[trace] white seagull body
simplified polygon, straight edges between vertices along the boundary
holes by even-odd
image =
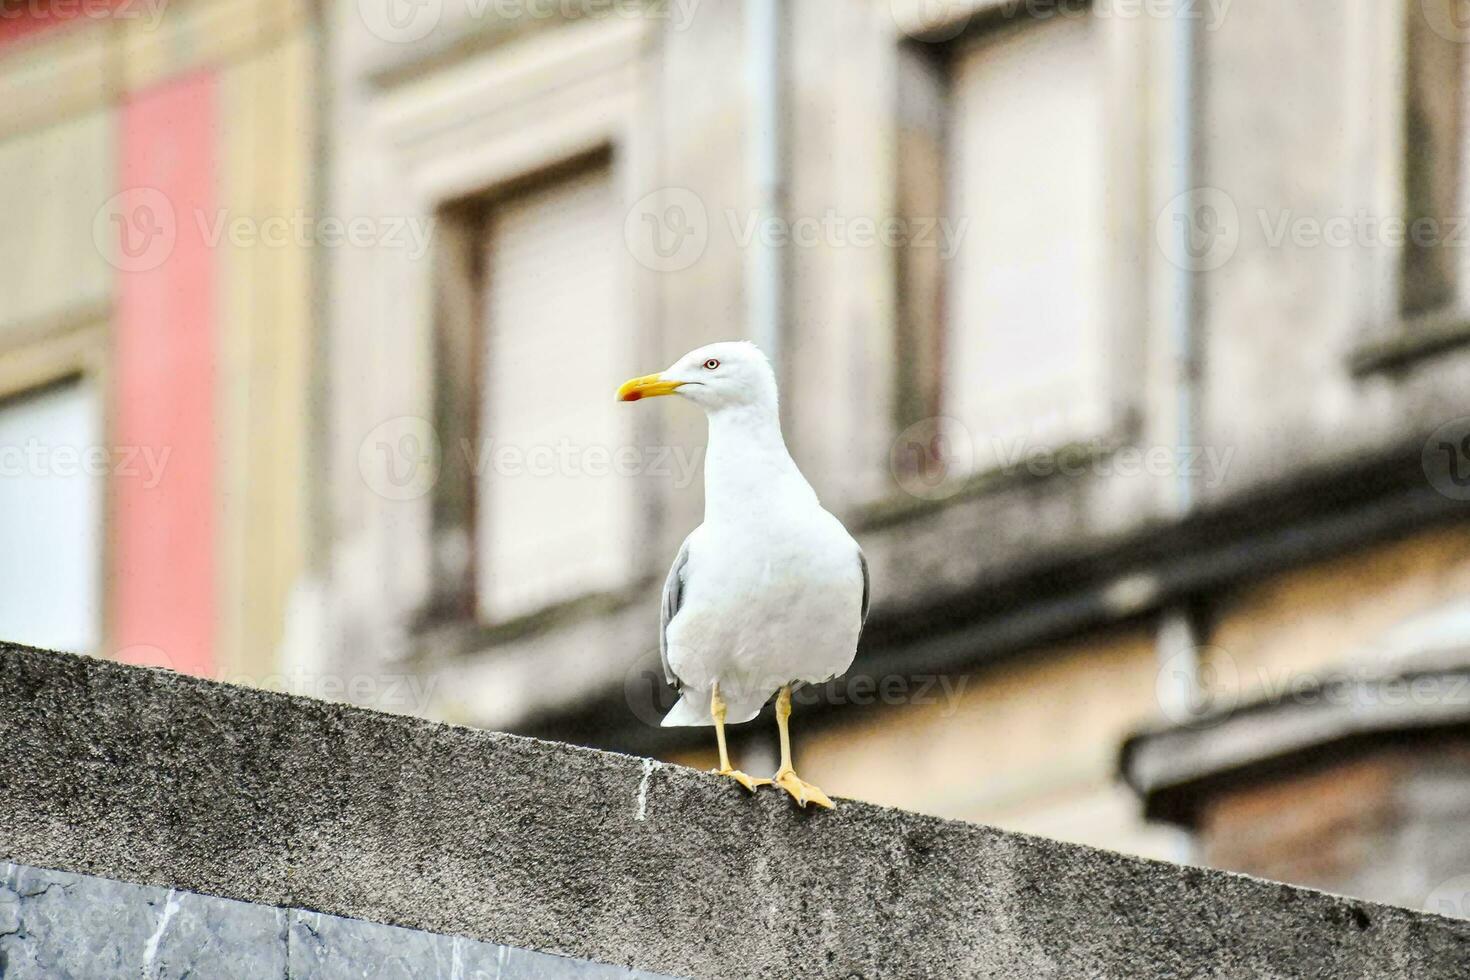
[[[749,722],[782,686],[793,682],[820,683],[845,671],[853,660],[861,627],[866,585],[860,549],[836,518],[826,512],[787,456],[788,477],[736,499],[729,511],[707,506],[705,522],[685,541],[665,586],[664,661],[666,674],[683,692],[680,700],[662,722],[664,726],[712,724],[710,691],[718,682],[732,723]],[[718,481],[709,471],[727,466],[750,473],[762,465],[739,462],[749,452],[735,433],[717,439],[712,424],[706,483]]]
[[[723,723],[749,722],[778,691],[778,718],[783,734],[783,770],[791,769],[785,735],[791,685],[822,682],[846,670],[853,660],[868,605],[868,574],[862,551],[835,516],[826,511],[788,453],[780,429],[774,373],[759,350],[747,343],[725,342],[693,350],[664,373],[631,380],[618,392],[623,401],[675,392],[704,407],[710,424],[705,468],[705,522],[687,537],[670,571],[663,593],[660,645],[666,675],[682,695],[663,722],[664,726],[717,725],[724,771],[734,776],[723,756]]]

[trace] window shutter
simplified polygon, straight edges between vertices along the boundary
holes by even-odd
[[[480,614],[488,620],[502,620],[583,594],[615,587],[626,582],[635,510],[631,480],[616,477],[617,450],[632,446],[631,413],[617,411],[609,368],[631,344],[627,311],[620,287],[621,224],[610,170],[604,167],[566,177],[500,203],[491,210],[486,236],[485,331],[482,412],[478,444],[477,521]]]
[[[949,342],[946,346],[945,407],[970,431],[977,469],[990,469],[1035,448],[1050,450],[1105,435],[1110,424],[1103,279],[1105,198],[1102,85],[1090,18],[1059,16],[1053,20],[999,30],[960,45],[953,66],[949,159],[954,221],[969,221],[947,278]]]
[[[1455,24],[1461,0],[1425,0],[1408,5],[1405,203],[1405,219],[1409,227],[1402,253],[1401,313],[1407,318],[1433,313],[1463,302],[1457,273],[1456,222],[1461,210],[1461,181],[1464,129],[1462,117],[1465,87],[1464,45],[1457,36],[1445,37],[1435,25]]]
[[[5,544],[0,559],[0,636],[12,641],[84,653],[99,653],[103,477],[97,473],[100,465],[119,473],[119,479],[144,480],[148,471],[140,461],[124,460],[117,451],[100,460],[99,413],[93,385],[74,381],[0,403],[0,540]],[[121,475],[122,463],[130,462],[137,472]]]

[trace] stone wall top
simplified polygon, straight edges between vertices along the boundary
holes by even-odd
[[[751,798],[732,784],[685,768],[237,687],[71,655],[0,646],[0,860],[289,908],[305,909],[671,974],[701,977],[1229,977],[1470,977],[1470,924],[1222,873],[1132,859],[1102,851],[846,801],[834,812],[802,812],[774,793]]]

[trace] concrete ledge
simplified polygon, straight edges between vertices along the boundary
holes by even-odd
[[[822,977],[1364,977],[1470,977],[1470,924],[1245,878],[1167,865],[850,802],[834,813],[801,813],[773,793],[752,799],[722,779],[639,760],[222,685],[89,659],[0,645],[0,860],[279,906],[306,909],[670,974],[710,977],[801,976]]]

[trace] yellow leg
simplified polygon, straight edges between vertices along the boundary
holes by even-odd
[[[726,715],[726,706],[719,693],[718,683],[712,686],[711,703],[711,712],[716,731],[720,765],[718,769],[712,771],[716,774],[728,776],[753,793],[758,786],[770,784],[771,780],[765,779],[756,779],[738,770],[732,769],[729,761],[724,726]]]
[[[781,763],[773,779],[774,783],[787,791],[800,806],[805,807],[809,802],[828,809],[834,809],[835,805],[819,788],[802,780],[796,776],[792,763],[789,730],[789,719],[791,712],[791,695],[789,685],[781,688],[776,703],[776,714],[780,737]]]

